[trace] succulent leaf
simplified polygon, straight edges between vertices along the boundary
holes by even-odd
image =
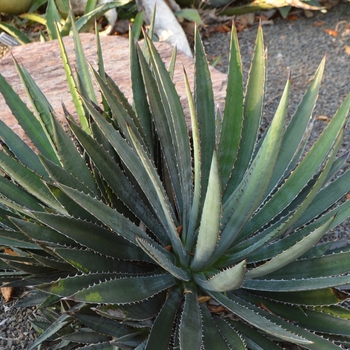
[[[174,320],[176,316],[178,306],[181,300],[182,296],[178,288],[174,288],[170,290],[169,295],[162,308],[156,318],[153,325],[146,345],[144,350],[149,350],[154,349],[158,347],[164,349],[168,348],[172,336],[173,326]],[[159,337],[159,334],[162,334],[162,337]]]
[[[157,275],[154,275],[135,277],[115,278],[102,282],[95,281],[96,284],[90,287],[86,286],[84,290],[76,292],[72,298],[76,301],[82,301],[88,303],[109,303],[122,304],[136,302],[149,298],[171,287],[176,284],[176,279],[172,276],[168,274],[161,274]]]
[[[156,246],[155,242],[152,244],[142,238],[136,237],[136,240],[140,247],[160,266],[167,271],[176,278],[183,281],[190,281],[190,276],[189,272],[183,269],[176,266],[173,262],[175,257],[170,254],[164,249]]]
[[[240,334],[224,320],[220,317],[215,317],[214,320],[220,330],[221,333],[231,348],[237,350],[246,350],[247,348],[243,339],[242,339]]]
[[[188,131],[182,106],[174,85],[164,64],[150,39],[146,38],[147,44],[150,54],[150,61],[158,88],[159,92],[161,96],[167,122],[167,127],[170,132],[171,138],[167,140],[167,148],[171,139],[170,147],[175,154],[177,167],[178,171],[177,174],[180,185],[181,193],[176,193],[177,203],[183,223],[183,229],[186,231],[189,219],[188,214],[190,212],[191,204],[192,182],[191,160],[190,145],[188,137]],[[161,117],[159,114],[157,117]],[[176,191],[176,187],[173,189]]]
[[[266,64],[266,59],[264,51],[263,35],[261,26],[259,27],[251,66],[244,99],[243,122],[238,154],[232,171],[225,190],[223,199],[224,203],[241,181],[246,172],[252,158],[256,139],[260,122],[263,103],[263,99],[265,86]]]
[[[302,255],[320,240],[320,239],[328,230],[334,218],[332,218],[326,222],[326,223],[316,230],[288,249],[267,262],[247,272],[246,275],[247,278],[255,278],[268,275],[273,272],[282,268],[298,258]]]
[[[203,333],[203,344],[206,349],[212,349],[229,350],[230,348],[226,341],[223,337],[222,333],[218,329],[208,308],[205,304],[200,304],[201,313],[202,315]]]
[[[194,98],[198,127],[200,153],[201,154],[200,163],[201,185],[201,207],[203,207],[204,199],[206,196],[208,183],[211,170],[212,159],[215,147],[215,110],[213,93],[210,73],[202,43],[200,39],[198,28],[196,27],[194,36],[195,36],[194,48],[195,52],[195,60],[194,58],[195,70]]]
[[[90,133],[89,128],[89,124],[84,110],[82,101],[78,92],[76,80],[74,78],[72,67],[69,60],[61,35],[57,37],[60,49],[62,59],[67,81],[78,116],[82,127],[85,132]],[[57,25],[56,27],[57,34],[59,31]],[[75,38],[78,40],[80,39]]]
[[[212,157],[207,189],[203,206],[202,215],[200,222],[200,226],[198,230],[197,242],[193,259],[191,263],[191,269],[194,271],[199,271],[206,265],[213,254],[218,242],[220,230],[221,206],[221,186],[218,161],[216,152],[214,150]]]
[[[180,349],[185,349],[189,347],[194,350],[196,349],[200,350],[202,343],[202,326],[201,311],[197,300],[198,296],[197,293],[191,290],[188,290],[185,295],[184,305],[179,326],[179,333]]]
[[[243,89],[242,66],[241,58],[240,54],[236,27],[233,25],[232,27],[228,78],[227,87],[225,106],[219,145],[219,157],[220,171],[222,182],[222,186],[224,189],[226,185],[232,170],[237,156],[242,129],[243,117]]]
[[[296,344],[304,345],[308,345],[313,342],[305,338],[294,333],[294,330],[288,331],[290,330],[286,329],[278,323],[274,323],[265,317],[265,313],[256,309],[251,305],[235,296],[231,295],[228,297],[220,293],[214,292],[210,292],[209,295],[211,296],[221,304],[233,312],[247,322],[253,325],[257,328],[269,334],[277,337],[286,341],[290,341]],[[254,314],[254,317],[251,317],[250,315]]]
[[[246,262],[242,260],[242,262],[234,266],[228,268],[213,275],[208,278],[203,278],[203,276],[199,274],[194,275],[194,279],[200,286],[206,290],[210,291],[219,292],[225,292],[237,289],[242,285],[246,275]]]

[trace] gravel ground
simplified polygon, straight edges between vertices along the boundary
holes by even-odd
[[[336,6],[326,14],[317,13],[311,18],[307,18],[302,15],[295,21],[276,19],[272,25],[263,26],[265,44],[268,48],[268,67],[266,104],[264,117],[266,121],[270,120],[276,108],[290,70],[292,83],[290,107],[290,115],[295,110],[308,84],[324,55],[327,54],[327,63],[322,87],[314,115],[320,117],[331,117],[344,99],[350,88],[350,5],[345,3]],[[17,300],[6,304],[2,298],[0,304],[0,350],[8,350],[27,349],[33,341],[35,334],[28,320],[34,311],[33,309],[18,309],[15,305]],[[221,65],[216,67],[221,71],[227,72],[229,45],[229,33],[211,33],[209,38],[204,40],[206,50],[209,57],[215,57],[222,54]],[[257,24],[239,34],[239,38],[244,69],[247,73],[253,51],[257,28]],[[331,232],[327,239],[342,240],[348,240],[350,236],[349,223],[347,222]],[[326,124],[325,118],[316,119],[312,140],[317,137]],[[341,151],[349,150],[350,142],[350,127],[345,133]],[[332,36],[325,31],[329,29],[338,30],[338,36]],[[321,26],[317,26],[320,22],[324,22]]]

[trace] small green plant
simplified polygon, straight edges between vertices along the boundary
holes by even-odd
[[[337,157],[350,104],[350,94],[308,153],[304,152],[310,130],[309,123],[318,92],[325,62],[321,63],[294,116],[286,123],[290,79],[288,80],[276,113],[266,134],[259,136],[264,98],[266,61],[262,32],[259,28],[247,85],[243,90],[241,58],[236,33],[233,25],[226,101],[223,114],[216,113],[209,70],[198,30],[195,34],[195,73],[193,94],[184,73],[190,114],[188,123],[172,80],[174,59],[168,71],[151,41],[146,38],[143,50],[130,38],[130,60],[133,100],[131,105],[114,82],[105,74],[98,35],[98,71],[91,71],[101,93],[102,103],[98,103],[76,29],[73,22],[77,59],[77,75],[75,79],[58,33],[65,68],[80,126],[66,110],[69,129],[67,134],[57,120],[51,106],[25,69],[15,63],[32,102],[34,113],[29,110],[4,79],[0,76],[0,91],[37,151],[29,147],[1,121],[2,150],[0,154],[1,184],[0,213],[1,223],[0,244],[14,253],[0,253],[0,280],[8,285],[29,287],[29,295],[20,305],[38,305],[42,315],[32,323],[41,333],[31,349],[48,340],[58,340],[57,349],[216,349],[282,349],[282,343],[293,343],[302,348],[318,350],[334,350],[350,343],[350,312],[342,303],[347,296],[340,288],[350,283],[350,246],[335,248],[331,242],[317,244],[326,233],[350,215],[350,201],[340,201],[350,188],[350,171],[337,175],[348,155]]]
[[[32,4],[28,12],[18,16],[26,21],[30,21],[44,25],[46,27],[46,31],[41,33],[41,41],[44,41],[57,39],[58,34],[56,30],[56,23],[59,29],[59,35],[64,36],[69,35],[71,31],[72,21],[75,21],[75,24],[79,32],[89,31],[95,23],[96,18],[101,17],[106,11],[129,4],[132,0],[121,0],[100,5],[96,4],[96,1],[90,0],[86,3],[85,13],[76,19],[72,16],[68,16],[70,9],[68,0],[35,0]],[[0,22],[0,28],[15,38],[19,43],[24,44],[30,43],[32,40],[19,29],[12,25],[5,22]],[[42,15],[36,12],[40,7],[46,4],[46,13]]]

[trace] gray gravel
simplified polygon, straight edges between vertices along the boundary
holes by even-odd
[[[265,113],[264,117],[267,121],[271,119],[276,108],[290,69],[292,82],[290,109],[290,115],[295,110],[308,84],[324,55],[327,54],[327,63],[322,87],[314,115],[331,117],[344,99],[346,95],[350,90],[350,55],[346,53],[346,48],[350,49],[350,4],[343,3],[335,7],[326,14],[316,13],[313,18],[307,18],[302,15],[295,21],[289,21],[280,19],[274,20],[274,25],[267,25],[263,27],[265,44],[268,48],[268,60],[267,93]],[[34,338],[34,332],[28,320],[34,309],[29,309],[22,310],[15,307],[16,301],[6,304],[0,299],[0,350],[8,350],[27,349]],[[209,38],[205,39],[205,47],[209,57],[222,55],[222,65],[216,68],[226,73],[227,68],[230,34],[212,33]],[[239,38],[244,68],[248,72],[257,30],[257,24],[239,34]],[[329,238],[334,239],[350,239],[349,223],[345,223],[332,232]],[[325,121],[316,121],[312,140],[317,137],[325,125]],[[349,150],[350,136],[350,127],[345,134],[342,151]],[[335,29],[338,23],[339,35],[334,37],[325,32],[324,29]],[[321,27],[312,25],[314,22],[325,22]]]
[[[264,114],[265,125],[270,121],[276,110],[289,74],[291,72],[291,85],[289,115],[292,116],[298,105],[322,59],[326,55],[326,66],[318,100],[313,115],[317,117],[332,117],[350,91],[350,4],[345,2],[336,6],[325,14],[315,11],[313,18],[307,18],[301,13],[297,20],[293,21],[281,19],[275,19],[273,25],[263,25],[264,40],[268,53],[266,94]],[[222,55],[221,65],[215,67],[227,74],[228,59],[230,40],[230,33],[212,33],[209,38],[204,39],[205,50],[209,58]],[[238,34],[244,72],[247,76],[253,54],[258,26],[257,23]],[[350,221],[347,221],[332,231],[325,239],[342,240],[350,240]],[[327,124],[326,120],[316,120],[310,139],[311,143],[314,142]],[[345,132],[340,154],[350,150],[350,125]],[[338,30],[338,36],[334,37],[327,33],[327,29]],[[322,26],[314,25],[323,22]]]

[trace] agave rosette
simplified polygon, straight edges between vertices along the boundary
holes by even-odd
[[[50,105],[26,70],[15,63],[33,104],[34,115],[13,91],[4,78],[0,77],[0,89],[13,113],[37,150],[38,155],[2,122],[0,132],[4,147],[0,153],[1,181],[0,213],[1,217],[0,245],[9,248],[14,254],[0,253],[0,280],[10,285],[31,286],[30,297],[21,301],[22,305],[41,305],[42,317],[32,323],[44,331],[31,348],[46,340],[60,339],[60,347],[91,349],[281,349],[280,342],[294,343],[303,348],[331,350],[350,343],[350,311],[341,304],[347,295],[337,288],[350,283],[350,253],[348,245],[336,249],[332,242],[317,244],[328,231],[346,219],[350,213],[350,201],[340,201],[349,188],[350,171],[335,176],[346,161],[347,155],[337,156],[350,104],[349,95],[313,146],[305,153],[312,112],[318,93],[325,62],[321,63],[294,116],[286,123],[290,80],[288,80],[274,118],[264,135],[259,136],[264,98],[266,61],[261,27],[259,29],[246,89],[243,89],[241,60],[236,32],[233,26],[226,101],[222,116],[216,112],[209,70],[198,32],[195,33],[195,74],[193,95],[184,73],[190,114],[189,126],[172,80],[175,55],[168,71],[151,41],[146,38],[143,50],[130,39],[130,60],[133,100],[132,106],[113,81],[105,74],[98,36],[99,70],[91,70],[102,96],[102,108],[99,104],[74,24],[78,75],[74,78],[61,38],[59,39],[68,81],[80,121],[79,126],[68,113],[69,135],[59,123]]]

